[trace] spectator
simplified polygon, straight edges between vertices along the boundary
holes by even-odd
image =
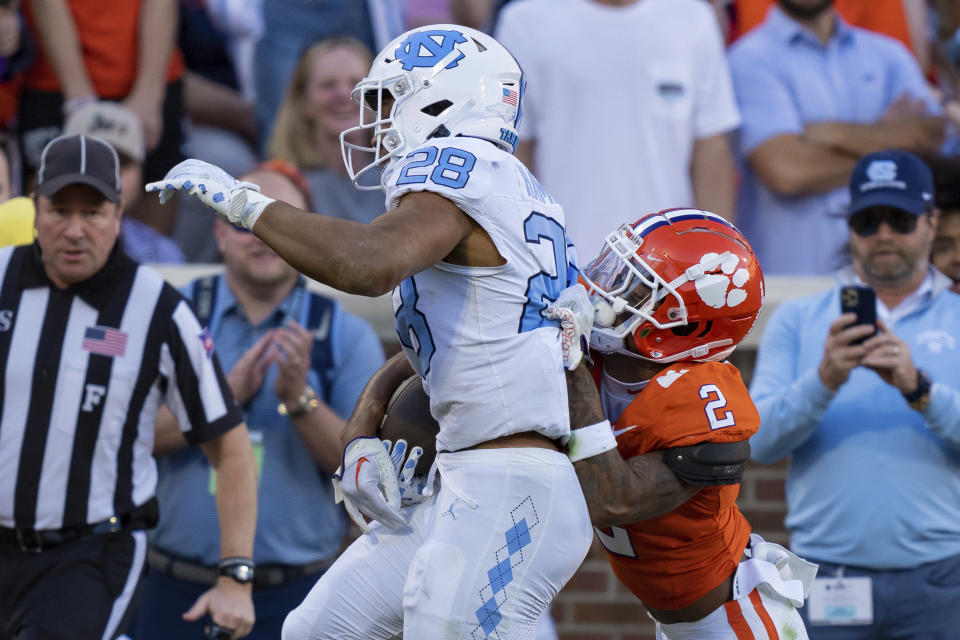
[[[936,268],[949,277],[954,283],[953,290],[960,293],[960,207],[951,209],[942,209],[941,214],[933,244],[931,258]]]
[[[0,129],[10,131],[14,130],[19,94],[22,84],[22,72],[33,63],[35,52],[35,44],[26,27],[19,10],[20,4],[19,0],[9,0],[0,3]]]
[[[320,6],[309,0],[263,0],[263,34],[257,44],[254,66],[257,117],[264,147],[271,134],[270,125],[274,122],[282,98],[302,52],[312,44],[328,37],[348,35],[357,38],[371,51],[379,50],[404,29],[403,4],[400,0],[327,0]]]
[[[120,161],[121,181],[121,230],[122,248],[134,260],[141,263],[184,263],[184,255],[178,246],[170,239],[137,218],[139,210],[127,211],[128,204],[137,202],[143,190],[143,163],[145,155],[145,148],[141,122],[134,112],[117,103],[101,101],[83,107],[70,116],[63,129],[66,135],[96,136],[110,143],[117,152]]]
[[[256,512],[256,469],[247,429],[223,378],[213,346],[185,300],[150,268],[138,265],[119,250],[116,242],[120,227],[119,161],[113,148],[95,137],[56,137],[43,149],[35,196],[37,241],[34,245],[0,250],[2,298],[10,308],[1,314],[5,328],[0,339],[4,400],[0,444],[0,567],[0,638],[113,638],[122,631],[144,567],[146,533],[157,522],[156,467],[151,454],[157,410],[164,397],[180,423],[185,440],[201,445],[221,477],[216,489],[219,514],[223,577],[190,610],[198,616],[208,612],[215,622],[245,635],[254,620],[249,584],[242,584],[250,570]]]
[[[6,154],[0,147],[0,247],[33,243],[34,237],[34,222],[35,212],[33,203],[31,199],[23,196],[11,198],[11,178]]]
[[[831,271],[846,233],[844,215],[848,201],[846,186],[858,157],[888,147],[936,153],[943,141],[944,123],[937,106],[915,60],[903,46],[886,37],[850,26],[836,14],[829,0],[779,0],[763,24],[739,40],[731,49],[730,64],[743,121],[739,139],[739,153],[744,163],[738,215],[739,224],[756,251],[766,274],[823,274]]]
[[[269,148],[269,155],[294,164],[304,172],[312,191],[323,204],[326,215],[368,223],[383,212],[383,197],[379,191],[380,173],[377,169],[362,177],[360,182],[368,190],[358,190],[352,183],[341,156],[340,133],[357,124],[359,106],[351,100],[351,93],[370,67],[372,56],[362,43],[351,37],[336,37],[325,40],[310,47],[298,62],[277,118]],[[366,132],[354,131],[349,138],[359,145],[367,146]]]
[[[64,121],[81,107],[100,99],[118,101],[138,115],[143,127],[147,156],[144,162],[144,179],[158,180],[170,164],[182,158],[182,60],[175,46],[177,19],[177,0],[34,0],[23,7],[27,22],[39,43],[36,60],[24,73],[24,88],[20,98],[18,119],[26,181],[37,168],[40,151],[49,140],[60,133]],[[138,217],[162,233],[169,234],[173,225],[175,208],[159,209],[155,199],[142,198],[127,204],[128,210],[141,207]]]
[[[180,0],[180,26],[178,40],[187,69],[184,75],[184,105],[188,120],[185,130],[185,151],[190,156],[223,166],[236,175],[248,172],[257,162],[257,128],[253,105],[252,70],[244,64],[252,65],[252,50],[261,28],[258,2],[254,0],[234,0],[212,3],[193,0]],[[180,200],[172,235],[189,262],[214,262],[218,260],[217,246],[211,231],[213,223],[210,213],[192,199]]]
[[[218,219],[214,230],[224,259],[225,275],[197,279],[185,287],[184,294],[195,303],[202,322],[210,327],[232,391],[245,410],[260,473],[260,498],[254,558],[257,566],[253,595],[257,621],[250,638],[279,639],[285,615],[298,605],[339,552],[348,527],[343,509],[334,503],[329,476],[339,466],[340,434],[365,383],[384,360],[379,340],[366,322],[343,311],[337,302],[305,290],[305,280],[255,236]],[[179,616],[215,579],[219,553],[209,464],[194,450],[188,448],[168,412],[154,451],[170,454],[160,458],[158,496],[164,515],[151,537],[150,565],[134,637],[138,640],[198,637],[198,633]],[[309,199],[292,180],[275,169],[257,169],[243,178],[260,186],[264,193],[305,209]]]
[[[940,155],[923,158],[931,170],[935,187],[936,205],[940,212],[939,220],[932,247],[931,260],[936,268],[949,277],[954,283],[953,291],[960,292],[960,157]]]
[[[836,0],[837,11],[852,25],[880,33],[898,40],[906,47],[913,52],[921,68],[927,70],[930,59],[926,30],[928,17],[924,0],[876,0],[866,3],[861,0]],[[733,38],[738,38],[762,22],[776,0],[733,0],[734,24],[735,28]],[[795,5],[801,7],[808,6],[817,7],[800,2]]]
[[[583,255],[594,255],[602,248],[605,230],[615,228],[624,212],[658,210],[679,206],[694,206],[713,211],[729,219],[734,213],[735,169],[726,134],[740,124],[716,16],[711,6],[701,0],[595,0],[559,3],[548,0],[532,0],[507,4],[498,18],[497,36],[522,64],[527,82],[517,155],[567,211],[567,233]],[[571,48],[571,41],[585,44]]]
[[[786,526],[791,530],[791,549],[821,566],[804,614],[812,639],[872,640],[953,638],[960,627],[960,460],[960,372],[956,366],[960,317],[960,298],[948,292],[950,280],[931,267],[929,258],[939,213],[933,206],[933,183],[929,169],[913,153],[886,151],[867,155],[855,166],[850,183],[849,238],[852,264],[838,273],[839,285],[823,293],[784,302],[772,315],[762,338],[751,389],[763,424],[751,441],[754,460],[766,464],[789,456]],[[839,314],[841,284],[867,285],[876,291],[877,334],[871,325],[855,325],[855,313]],[[849,587],[840,594],[833,588],[842,582]]]
[[[952,289],[960,294],[960,208],[942,209],[941,214],[932,248],[931,260],[936,268],[949,277],[954,285]]]

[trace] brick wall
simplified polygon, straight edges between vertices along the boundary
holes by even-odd
[[[552,611],[560,640],[655,640],[654,627],[636,597],[621,585],[610,569],[602,548],[595,539],[587,558],[573,578],[555,600]],[[771,541],[786,545],[788,536],[783,524],[786,511],[784,485],[787,466],[785,461],[771,465],[750,464],[746,472],[737,504],[751,524],[754,532]],[[731,361],[740,368],[745,381],[749,384],[755,353],[749,350],[738,350]]]

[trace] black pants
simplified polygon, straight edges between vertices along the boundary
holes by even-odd
[[[126,626],[140,581],[145,572],[146,534],[142,531],[122,531],[114,533],[93,535],[36,553],[21,550],[15,546],[0,545],[0,640],[99,640],[104,637],[115,638]]]
[[[32,186],[33,176],[38,168],[42,150],[49,141],[61,134],[64,122],[62,113],[63,99],[62,93],[24,89],[20,97],[18,119],[20,134],[21,156],[23,160],[24,192],[28,192]],[[183,119],[184,115],[182,80],[177,80],[167,85],[164,102],[162,106],[163,133],[160,142],[145,158],[143,169],[144,183],[162,179],[168,169],[184,159],[183,151],[184,139]],[[108,98],[101,99],[120,101],[122,97]]]

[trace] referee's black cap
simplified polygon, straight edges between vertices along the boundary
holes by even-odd
[[[39,169],[37,175],[37,192],[50,198],[61,189],[72,184],[85,184],[97,189],[109,202],[117,202],[121,188],[119,159],[115,149],[107,142],[97,137],[82,135],[58,136],[50,141],[43,150]]]

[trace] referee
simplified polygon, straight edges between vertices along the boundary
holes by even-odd
[[[209,337],[182,296],[151,269],[137,264],[124,254],[118,242],[121,211],[119,161],[113,147],[96,137],[64,136],[52,140],[43,150],[35,194],[37,242],[29,246],[0,248],[0,640],[67,639],[111,639],[122,633],[145,565],[146,532],[157,523],[156,466],[151,454],[157,408],[165,399],[190,443],[200,444],[218,473],[217,500],[221,526],[221,577],[213,588],[200,596],[193,609],[241,637],[253,627],[252,552],[256,514],[256,466],[249,438],[240,412],[225,383]]]

